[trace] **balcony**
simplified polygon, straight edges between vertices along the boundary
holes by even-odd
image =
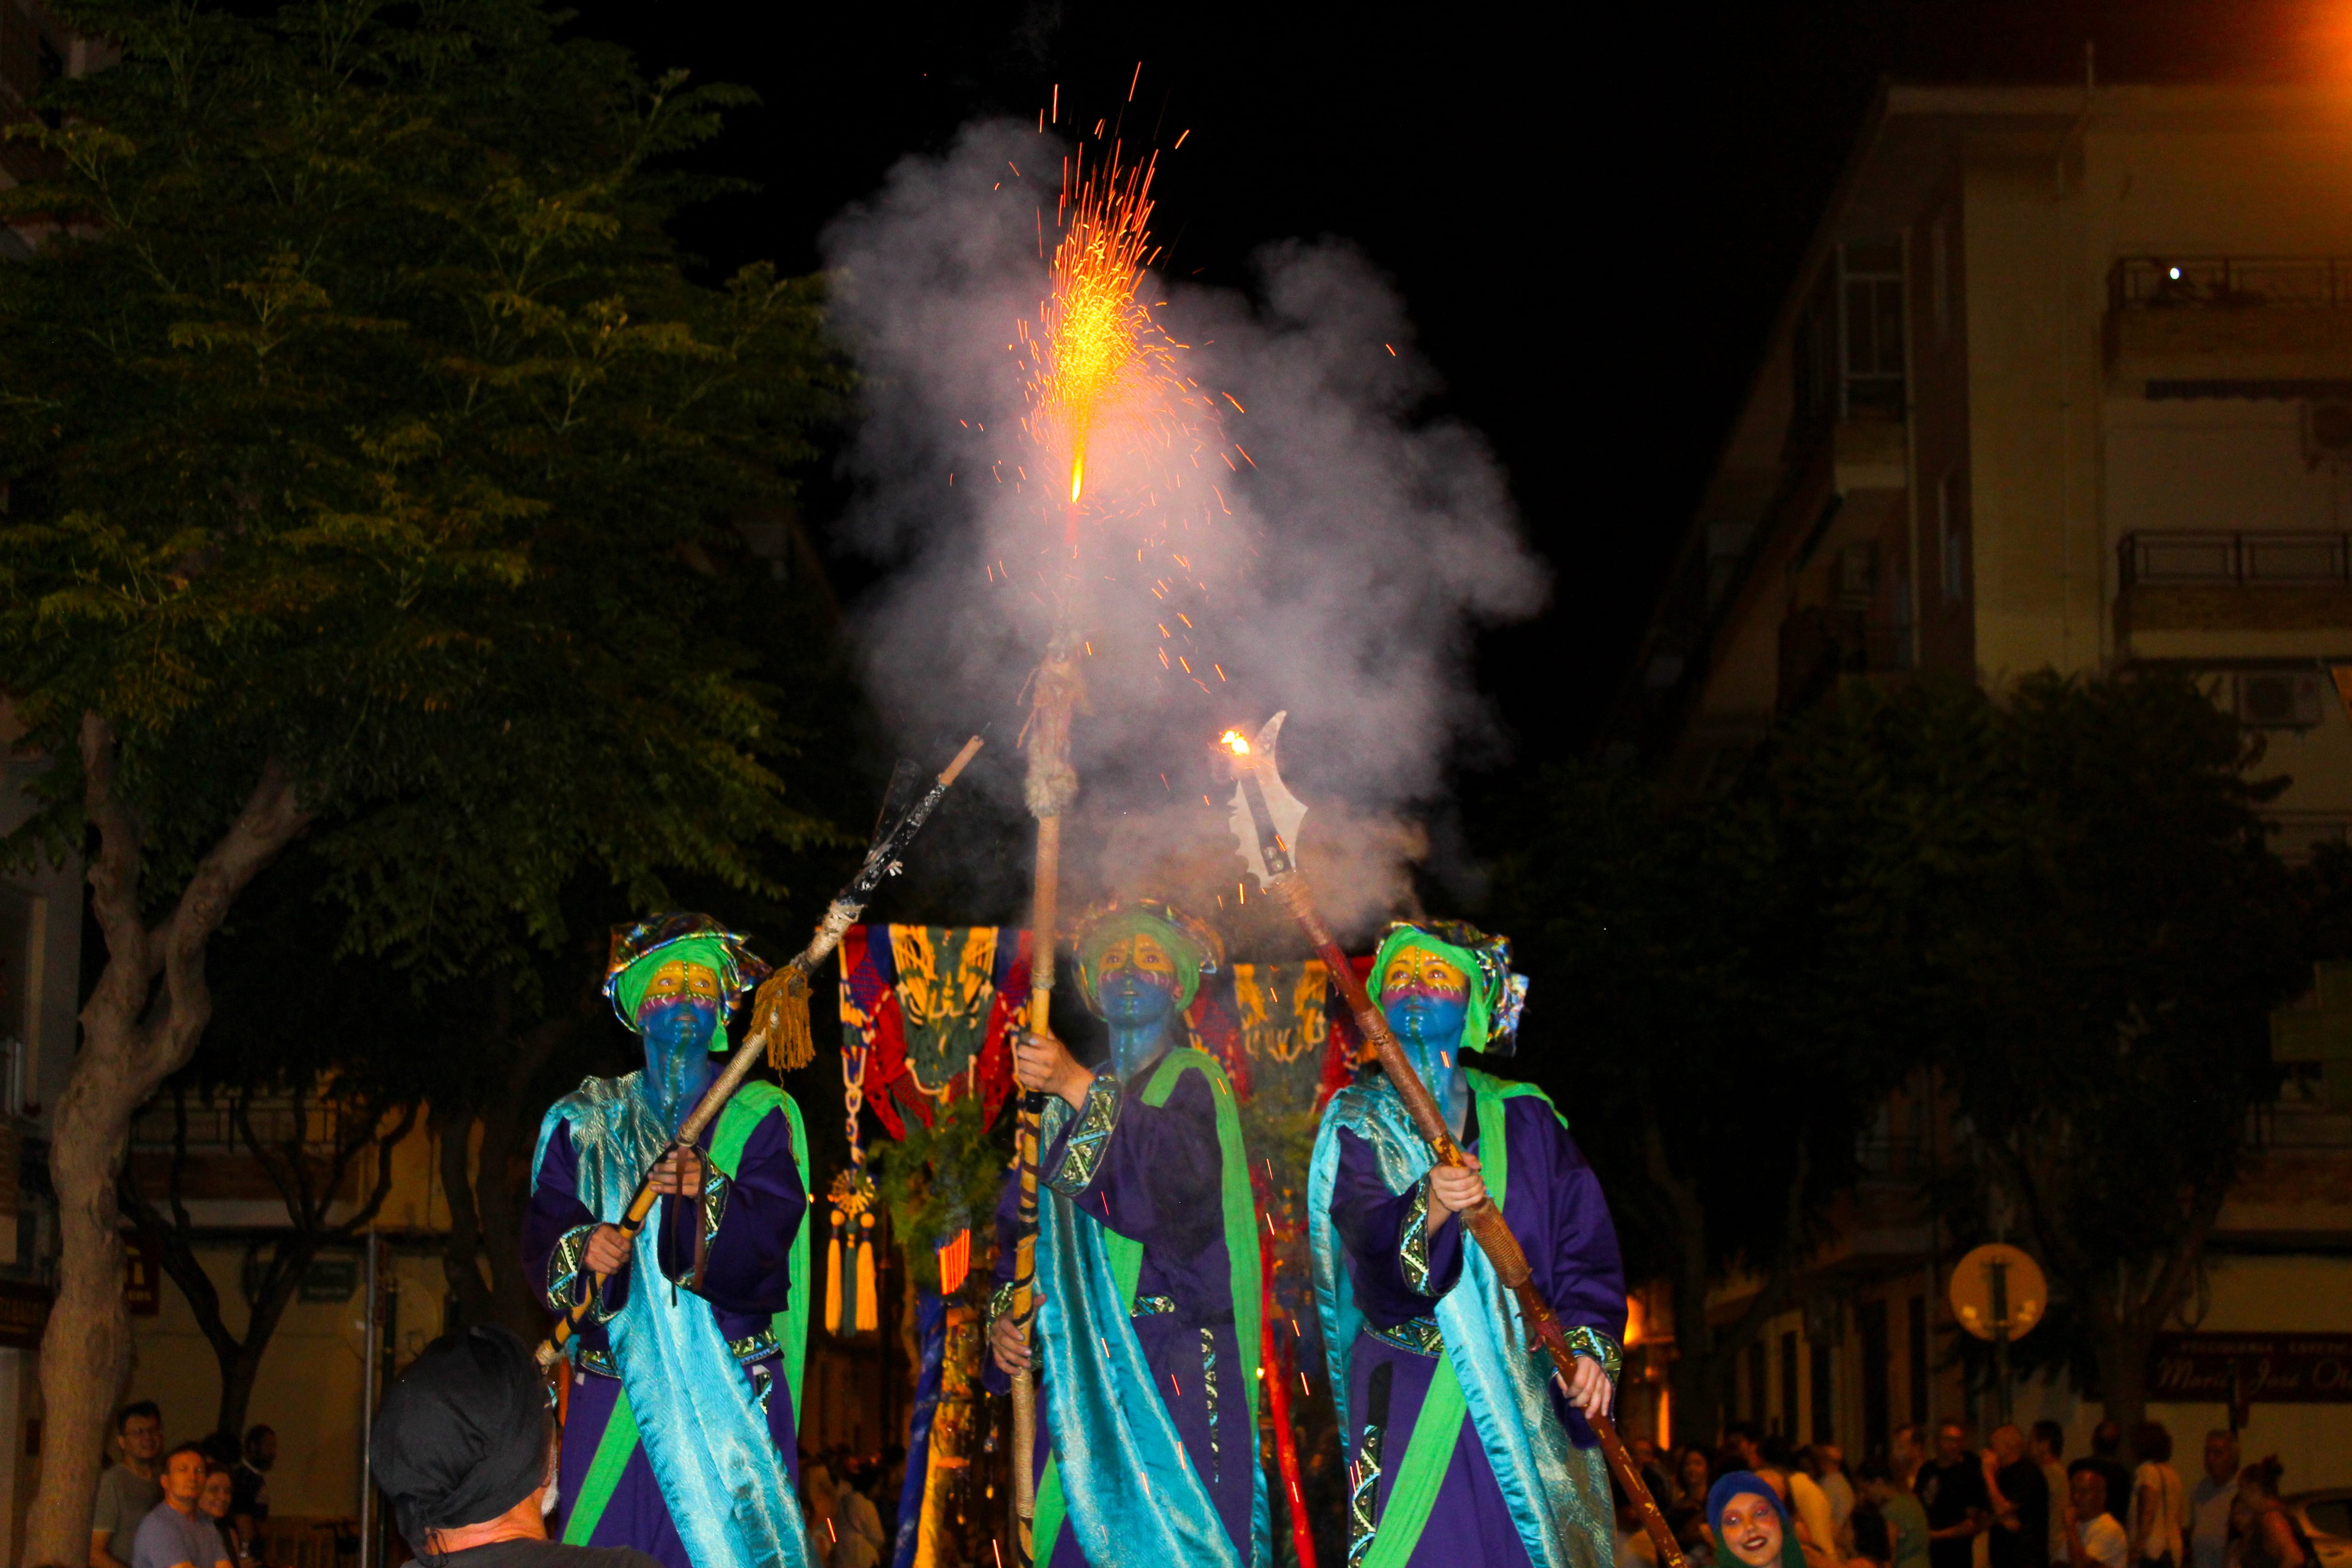
[[[2352,627],[2352,533],[2312,531],[2168,531],[2131,533],[2118,542],[2117,637],[2168,631],[2287,632]]]
[[[2123,390],[2153,398],[2200,397],[2287,398],[2352,395],[2352,258],[2123,258],[2110,268],[2105,347],[2109,371]]]

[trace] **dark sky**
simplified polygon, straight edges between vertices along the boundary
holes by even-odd
[[[1522,761],[1584,745],[1620,681],[1775,309],[1878,79],[2081,80],[2084,40],[2095,40],[2103,81],[2305,76],[2348,35],[2349,0],[1760,0],[1737,5],[1506,5],[1469,0],[1305,6],[1213,3],[1178,7],[1013,0],[814,5],[590,0],[578,30],[631,44],[646,66],[750,85],[761,95],[698,161],[763,187],[692,215],[682,237],[718,271],[764,256],[793,270],[814,268],[818,228],[907,152],[933,149],[978,112],[1034,113],[1058,82],[1066,113],[1114,111],[1141,62],[1130,128],[1186,144],[1161,163],[1160,221],[1176,271],[1243,285],[1255,247],[1289,236],[1345,236],[1400,281],[1447,391],[1439,407],[1484,429],[1507,467],[1530,535],[1557,572],[1553,608],[1538,622],[1486,638],[1481,683],[1500,700]],[[838,499],[816,489],[809,510],[820,529]]]

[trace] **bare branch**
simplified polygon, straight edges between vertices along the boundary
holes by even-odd
[[[395,1176],[394,1155],[398,1145],[410,1134],[417,1120],[417,1105],[412,1101],[400,1106],[397,1123],[391,1131],[377,1140],[378,1167],[375,1184],[370,1196],[360,1208],[330,1234],[339,1237],[352,1236],[373,1223],[394,1188]],[[371,1126],[381,1127],[380,1119]]]
[[[84,777],[84,813],[99,834],[99,849],[88,870],[92,916],[100,927],[110,959],[97,984],[120,1016],[135,1020],[142,1016],[153,973],[147,931],[139,910],[144,840],[134,817],[115,791],[118,743],[112,727],[100,714],[86,711],[80,723],[79,742]]]

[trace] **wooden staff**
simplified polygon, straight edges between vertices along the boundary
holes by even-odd
[[[1037,825],[1034,866],[1031,984],[1028,1031],[1034,1035],[1050,1034],[1050,1005],[1055,977],[1061,817],[1076,796],[1077,779],[1068,761],[1070,723],[1079,688],[1077,636],[1066,629],[1056,633],[1035,678],[1028,738],[1029,758],[1024,796]],[[1019,1116],[1019,1211],[1012,1309],[1034,1366],[1034,1280],[1038,1208],[1039,1129],[1044,1096],[1034,1091],[1024,1093]],[[1013,1499],[1017,1563],[1033,1563],[1035,1480],[1033,1468],[1036,1429],[1035,1384],[1029,1365],[1012,1375],[1013,1429]]]
[[[1255,844],[1244,843],[1244,856],[1262,867],[1261,881],[1290,911],[1315,949],[1438,1164],[1460,1167],[1465,1161],[1434,1099],[1418,1075],[1314,902],[1311,889],[1294,864],[1291,848],[1274,824],[1260,771],[1273,775],[1273,789],[1282,788],[1271,756],[1241,752],[1231,759],[1255,836]],[[1552,1309],[1535,1285],[1526,1256],[1492,1198],[1482,1195],[1475,1205],[1461,1212],[1464,1223],[1486,1255],[1500,1281],[1516,1297],[1522,1320],[1551,1358],[1564,1384],[1572,1384],[1574,1354]],[[1656,1549],[1661,1568],[1685,1568],[1685,1561],[1672,1532],[1607,1414],[1586,1416],[1614,1474],[1633,1503]],[[1260,752],[1271,752],[1271,735],[1261,735]]]
[[[981,736],[971,736],[923,797],[877,833],[857,874],[829,906],[808,945],[761,986],[753,1012],[754,1028],[679,1129],[663,1156],[693,1149],[764,1053],[780,1028],[789,1039],[795,1022],[805,1046],[807,978],[834,951],[882,879],[898,869],[899,858],[937,804],[983,745]],[[608,1274],[594,1273],[592,1287],[556,1323],[536,1354],[542,1370],[551,1371],[604,1286]],[[632,1247],[656,1201],[649,1170],[640,1182],[619,1226],[625,1245]]]

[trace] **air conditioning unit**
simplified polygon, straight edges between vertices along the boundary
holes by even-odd
[[[2303,445],[2307,464],[2314,467],[2323,461],[2341,461],[2352,458],[2352,399],[2313,399],[2305,402],[2303,426]]]
[[[2323,710],[2323,675],[2308,668],[2239,672],[2234,678],[2234,710],[2239,721],[2247,727],[2306,729],[2318,725]]]

